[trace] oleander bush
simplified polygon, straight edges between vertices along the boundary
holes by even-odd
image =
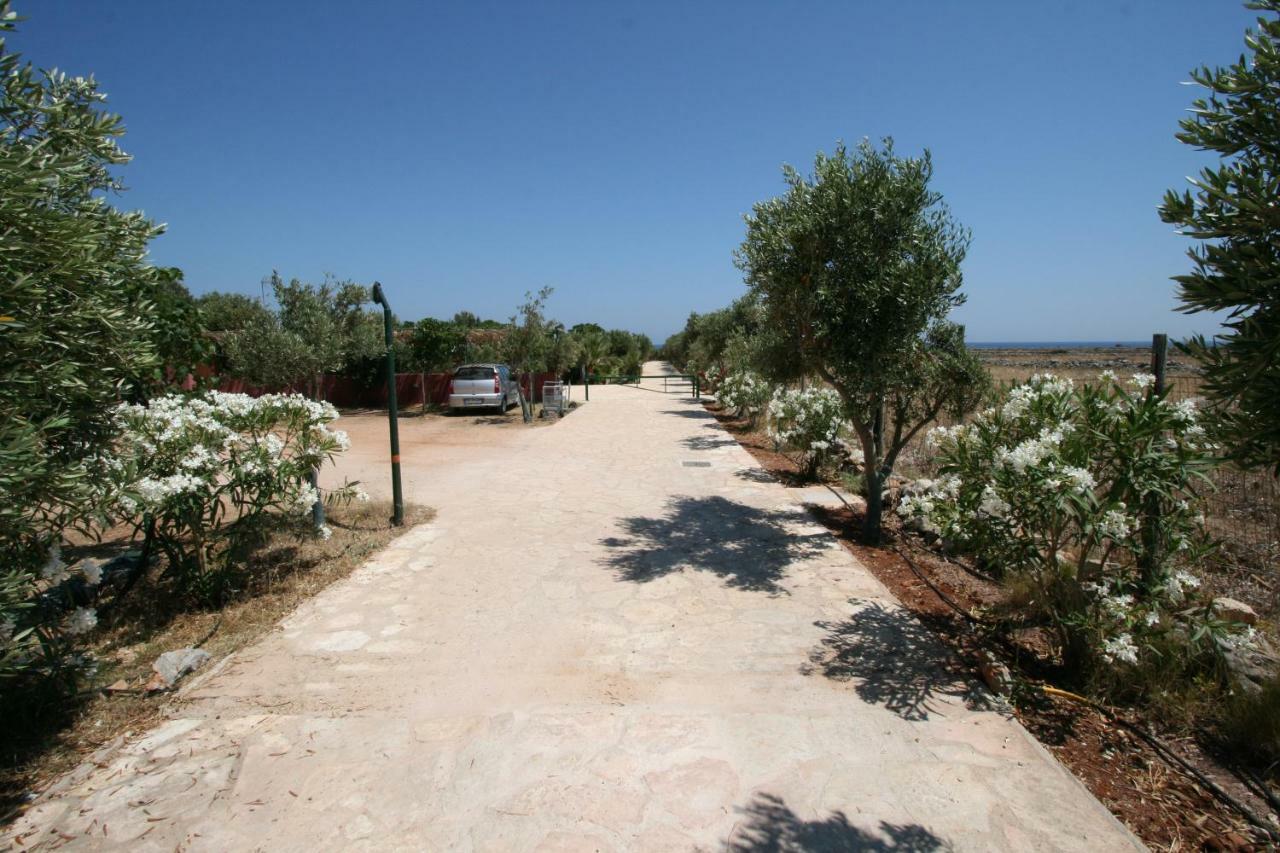
[[[1075,387],[1070,380],[1042,374],[1008,391],[1003,399],[965,425],[935,428],[927,437],[938,448],[939,478],[916,485],[897,511],[954,547],[968,552],[1020,593],[1014,602],[1023,615],[1052,629],[1065,665],[1073,671],[1109,676],[1143,666],[1186,669],[1216,668],[1229,651],[1252,640],[1252,632],[1216,620],[1208,603],[1197,598],[1200,582],[1193,569],[1214,546],[1205,532],[1202,497],[1216,448],[1208,442],[1193,400],[1174,403],[1150,391],[1152,376],[1139,374],[1126,384],[1107,373],[1098,382]]]
[[[796,389],[777,387],[767,405],[768,434],[777,447],[795,450],[801,453],[806,476],[814,476],[841,451],[841,432],[845,425],[841,399],[833,390],[821,388]]]
[[[346,434],[328,427],[339,415],[332,405],[296,395],[268,395],[260,397],[212,392],[196,398],[170,394],[142,404],[124,404],[116,410],[121,434],[117,467],[122,485],[115,504],[121,516],[140,526],[151,522],[153,540],[168,560],[168,570],[186,593],[201,604],[220,604],[234,589],[236,578],[250,551],[278,524],[305,518],[322,495],[310,481],[312,472],[350,446]],[[353,483],[323,495],[328,503],[366,498]],[[329,530],[321,526],[314,534],[327,538]],[[300,532],[311,525],[299,524]]]
[[[773,393],[773,387],[756,373],[743,369],[726,374],[718,385],[716,392],[718,401],[739,416],[747,418],[754,422],[762,415]]]

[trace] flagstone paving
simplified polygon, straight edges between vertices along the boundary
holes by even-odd
[[[771,480],[697,403],[660,391],[661,381],[638,388],[592,388],[591,402],[551,428],[507,430],[493,447],[429,465],[405,455],[407,497],[438,508],[436,521],[410,531],[351,576],[309,601],[262,641],[225,660],[189,684],[166,723],[106,750],[57,783],[12,827],[5,840],[19,849],[240,850],[1131,850],[1141,846],[1077,781],[979,688],[947,674],[943,649],[857,561],[806,515],[798,496]]]

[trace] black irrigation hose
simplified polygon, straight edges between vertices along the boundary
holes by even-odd
[[[1280,830],[1258,816],[1254,811],[1227,792],[1147,730],[1122,718],[1109,708],[1086,697],[1048,685],[1040,685],[1040,690],[1048,695],[1058,696],[1087,705],[1100,713],[1111,721],[1134,733],[1151,746],[1157,755],[1201,784],[1222,802],[1232,807],[1273,842],[1280,842]]]
[[[1245,767],[1232,767],[1233,771],[1250,790],[1263,799],[1267,801],[1277,814],[1280,814],[1280,799],[1261,778]]]
[[[974,615],[947,595],[925,575],[903,551],[895,546],[893,550],[904,560],[912,572],[923,582],[946,604],[973,625],[983,625],[988,624]]]
[[[1190,776],[1202,785],[1222,802],[1235,810],[1273,842],[1280,842],[1280,831],[1257,815],[1254,811],[1227,792],[1149,732],[1125,720],[1110,709],[1086,697],[1047,685],[1036,685],[1044,693],[1065,698],[1082,703],[1096,710],[1113,722],[1134,733],[1151,746],[1154,751],[1168,764]],[[894,551],[901,556],[913,573],[929,587],[942,601],[972,624],[985,624],[943,592],[927,577],[901,549],[895,547]],[[1274,804],[1274,796],[1267,792],[1266,799]]]

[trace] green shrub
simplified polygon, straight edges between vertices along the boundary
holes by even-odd
[[[748,418],[754,422],[763,412],[769,401],[772,393],[772,387],[758,375],[746,370],[740,370],[729,374],[721,380],[716,390],[717,399],[720,403],[740,416]]]
[[[230,592],[248,553],[280,521],[306,516],[320,496],[308,480],[310,474],[350,445],[344,433],[327,428],[339,415],[332,406],[297,395],[269,395],[254,399],[245,395],[213,392],[201,397],[165,396],[143,405],[124,405],[117,411],[122,430],[119,466],[126,484],[115,501],[122,514],[139,522],[144,513],[154,520],[154,536],[180,586],[201,604],[219,604]],[[326,496],[333,502],[362,496],[350,483]],[[330,531],[324,526],[315,532],[326,539]]]
[[[1212,459],[1193,401],[1174,403],[1147,391],[1153,377],[1136,375],[1129,390],[1107,373],[1099,383],[1076,388],[1070,381],[1046,375],[1011,389],[1000,404],[979,414],[969,425],[936,428],[929,437],[939,448],[940,479],[917,485],[898,510],[973,555],[1023,589],[1022,607],[1055,630],[1065,663],[1075,671],[1130,671],[1145,659],[1168,658],[1176,647],[1186,667],[1214,666],[1231,644],[1248,641],[1248,636],[1213,618],[1206,604],[1195,601],[1200,581],[1191,570],[1212,546],[1204,530],[1200,490]]]
[[[16,19],[7,0],[0,0],[0,685],[7,694],[23,676],[74,677],[74,632],[89,625],[87,612],[68,623],[63,581],[69,579],[58,550],[67,529],[88,530],[105,509],[111,478],[104,461],[114,432],[110,409],[120,398],[136,395],[163,376],[162,354],[186,357],[198,316],[172,270],[160,270],[145,263],[149,241],[161,230],[139,213],[116,210],[106,199],[124,187],[114,173],[130,159],[117,145],[123,131],[119,118],[102,110],[104,97],[92,79],[39,71],[8,49],[3,37],[14,29]]]
[[[828,389],[812,388],[804,390],[777,388],[767,406],[768,433],[777,446],[800,451],[803,456],[806,473],[812,476],[839,451],[840,434],[845,424],[841,400],[838,394]]]

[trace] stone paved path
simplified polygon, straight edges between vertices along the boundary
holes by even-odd
[[[190,850],[1123,850],[1139,846],[1129,834],[1018,725],[985,705],[981,691],[948,678],[937,664],[944,656],[928,633],[695,403],[653,389],[593,388],[591,403],[553,427],[514,431],[509,448],[435,471],[408,470],[409,497],[439,507],[438,520],[410,532],[352,576],[306,604],[263,641],[233,656],[190,686],[167,723],[103,754],[60,782],[5,837],[81,849]]]

